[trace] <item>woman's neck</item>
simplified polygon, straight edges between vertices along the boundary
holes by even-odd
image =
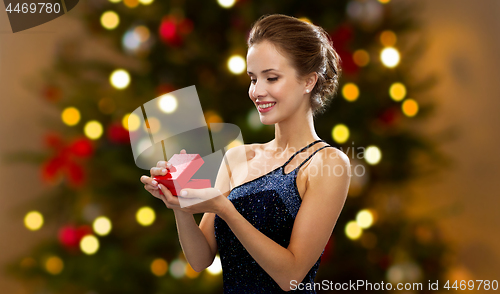
[[[307,144],[320,139],[315,131],[312,113],[309,112],[307,115],[300,114],[289,117],[288,119],[275,124],[275,139],[269,142],[268,149],[280,152],[291,149],[291,151],[295,152],[306,146]]]

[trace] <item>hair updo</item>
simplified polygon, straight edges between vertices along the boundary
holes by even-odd
[[[313,116],[323,113],[337,91],[339,80],[341,73],[340,60],[339,56],[333,47],[332,41],[329,35],[323,28],[298,19],[294,17],[281,14],[271,14],[260,17],[252,26],[247,42],[248,48],[264,41],[268,41],[273,44],[280,53],[288,58],[298,74],[298,79],[301,79],[307,75],[314,72],[318,73],[318,79],[316,84],[311,93],[310,100]]]

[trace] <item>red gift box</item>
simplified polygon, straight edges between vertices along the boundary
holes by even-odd
[[[168,188],[172,195],[177,196],[183,188],[191,188],[195,189],[210,188],[211,186],[210,179],[190,179],[203,164],[204,162],[199,154],[175,154],[167,161],[173,165],[168,171],[166,175],[153,177],[155,180]],[[161,189],[159,194],[163,195]]]

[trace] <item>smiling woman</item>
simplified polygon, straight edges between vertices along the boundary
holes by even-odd
[[[257,74],[269,82],[277,82],[284,73],[291,79],[295,77],[298,82],[305,81],[314,74],[317,81],[311,86],[306,88],[306,93],[310,93],[310,105],[314,116],[322,114],[338,89],[338,80],[341,72],[340,63],[340,58],[332,46],[332,42],[327,32],[322,28],[289,16],[279,15],[263,16],[254,25],[247,42],[249,49],[247,57],[248,68],[247,72],[251,79],[252,84],[249,90],[249,95],[258,104],[262,103],[257,99],[261,89],[257,89]],[[257,67],[264,65],[270,66],[259,73],[253,69],[253,65]],[[291,86],[287,84],[282,86]]]
[[[249,96],[256,106],[262,123],[275,126],[275,139],[265,144],[252,144],[240,146],[228,150],[221,164],[214,188],[200,189],[183,189],[178,197],[174,197],[167,188],[144,176],[142,180],[147,190],[164,201],[167,207],[174,210],[181,245],[187,260],[195,271],[201,271],[212,264],[218,250],[220,255],[223,273],[224,293],[280,293],[291,290],[295,293],[315,293],[314,289],[293,289],[293,282],[313,283],[320,264],[322,254],[344,205],[350,182],[350,162],[345,154],[318,137],[314,128],[313,116],[323,112],[337,90],[340,69],[338,56],[333,47],[327,33],[321,28],[289,16],[276,14],[262,17],[254,24],[248,40],[247,72],[251,80]],[[164,174],[170,166],[165,162],[160,162],[151,171],[151,177]],[[193,213],[205,213],[198,227],[193,217]],[[180,201],[193,200],[193,205],[180,207]],[[343,173],[328,173],[340,166]],[[236,154],[246,154],[246,159],[236,158]],[[165,196],[159,195],[159,188]]]

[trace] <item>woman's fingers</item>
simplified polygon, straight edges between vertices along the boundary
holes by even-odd
[[[178,197],[172,195],[172,194],[169,189],[162,184],[158,184],[161,189],[164,195],[166,201],[173,206],[178,208],[180,206],[179,202]]]
[[[159,168],[163,170],[164,169],[170,169],[172,168],[172,164],[170,162],[166,161],[158,161],[157,165],[156,163],[156,168]]]
[[[161,196],[159,192],[158,191],[160,190],[152,188],[150,185],[146,185],[144,186],[145,190],[146,190],[155,197],[161,199]]]
[[[172,209],[181,209],[178,197],[172,195],[169,189],[163,185],[159,183],[151,177],[143,175],[140,179],[144,186],[145,190],[146,190],[155,197],[161,199],[165,204],[167,208]],[[155,167],[151,169],[151,176],[164,174],[164,169],[159,167]],[[163,194],[164,195],[160,194],[160,188]]]
[[[141,177],[141,182],[148,186],[152,187],[150,188],[158,189],[157,184],[158,186],[158,182],[154,179],[150,177],[144,176]]]
[[[146,176],[142,176],[141,178],[141,182],[145,184],[144,188],[154,196],[158,198],[160,195],[157,181],[151,178]]]
[[[150,173],[152,177],[157,176],[163,175],[167,174],[168,170],[165,168],[158,167],[154,167],[150,169]]]
[[[153,187],[158,185],[157,181],[154,179],[150,177],[143,175],[140,179],[142,183],[148,185],[153,186]]]
[[[161,195],[161,198],[167,207],[167,208],[174,209],[180,209],[181,207],[180,208],[178,197],[172,195],[172,194],[168,188],[161,184],[159,184],[159,186],[164,195]]]
[[[161,170],[165,169],[169,169],[173,166],[172,165],[170,162],[166,161],[158,161],[156,167],[156,168],[160,168]],[[180,154],[185,154],[187,153],[185,149],[182,149],[180,152]]]
[[[166,168],[168,169],[172,167],[172,164],[167,161],[158,161],[156,167],[161,168]]]
[[[173,196],[169,189],[163,185],[162,184],[158,184],[156,188],[148,184],[147,184],[143,187],[155,197],[162,200],[168,209],[182,209],[179,202],[179,198],[177,196]],[[163,195],[159,194],[160,188],[163,193]],[[186,208],[183,209],[186,210]]]

